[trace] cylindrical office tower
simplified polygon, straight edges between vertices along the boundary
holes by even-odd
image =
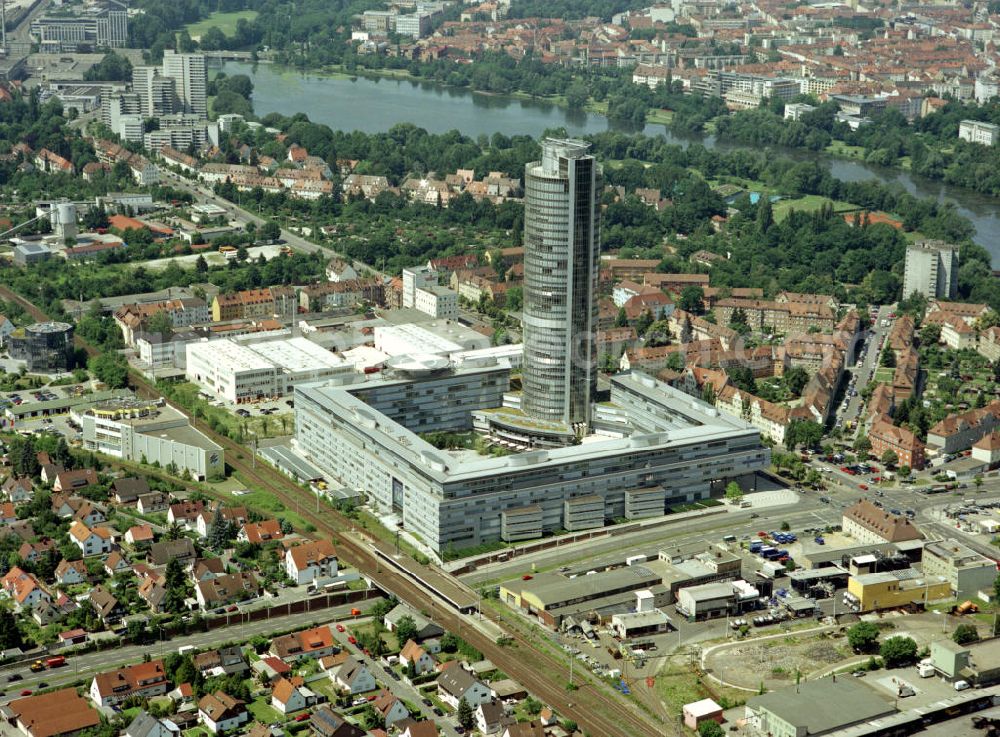
[[[570,424],[589,423],[591,402],[596,390],[598,359],[595,340],[598,316],[597,291],[599,268],[601,167],[589,153],[589,144],[583,141],[547,139],[543,143],[542,161],[527,164],[525,178],[524,284],[523,295],[524,358],[522,376],[522,409],[531,417]]]

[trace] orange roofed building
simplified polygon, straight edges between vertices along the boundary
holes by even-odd
[[[98,674],[93,678],[90,689],[91,698],[98,706],[111,706],[119,704],[133,696],[148,698],[163,695],[167,692],[168,683],[162,660],[158,659],[148,662],[124,667],[119,669]]]

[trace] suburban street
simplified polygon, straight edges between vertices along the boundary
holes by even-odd
[[[243,208],[237,204],[216,195],[208,185],[200,184],[167,169],[161,169],[161,173],[165,178],[165,183],[187,192],[201,201],[217,205],[225,209],[230,217],[238,217],[259,226],[265,223],[266,219]],[[314,253],[318,251],[327,252],[332,257],[337,255],[334,251],[314,243],[290,231],[282,229],[280,238],[292,249],[306,253]],[[356,261],[353,264],[356,269],[374,272],[377,276],[386,276],[376,271],[374,266]]]
[[[351,604],[250,622],[241,622],[239,616],[234,615],[232,626],[178,637],[145,645],[132,645],[91,652],[80,655],[68,655],[66,667],[34,673],[29,670],[30,661],[0,667],[0,694],[0,700],[5,702],[17,697],[21,690],[41,688],[40,683],[47,683],[49,687],[89,678],[96,673],[142,660],[147,653],[155,657],[161,657],[184,646],[193,646],[200,649],[215,647],[230,640],[246,641],[257,635],[266,635],[279,630],[302,629],[315,625],[354,621],[349,611],[358,604]],[[9,677],[14,674],[22,675],[22,680],[11,682]],[[363,604],[366,608],[378,599],[373,599]]]
[[[878,366],[881,343],[891,329],[891,325],[883,327],[883,320],[888,319],[894,308],[893,304],[880,307],[871,329],[861,365],[852,369],[855,380],[855,395],[847,398],[846,410],[838,415],[838,421],[843,422],[850,420],[857,421],[863,408],[862,391],[872,379]]]

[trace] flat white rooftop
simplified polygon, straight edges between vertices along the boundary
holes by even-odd
[[[295,337],[285,340],[276,340],[253,343],[246,345],[249,349],[278,368],[292,372],[300,372],[330,368],[339,368],[344,366],[345,362],[342,358],[307,339],[302,337]]]
[[[207,364],[226,364],[234,370],[239,371],[264,370],[273,369],[272,363],[246,346],[229,339],[216,340],[192,343],[187,346],[188,355],[194,355]]]
[[[457,322],[445,320],[418,324],[411,323],[386,326],[378,326],[374,328],[374,348],[391,355],[424,353],[446,356],[455,353],[488,347],[489,339]]]

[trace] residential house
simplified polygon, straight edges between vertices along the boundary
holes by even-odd
[[[380,716],[387,730],[395,724],[409,718],[410,714],[402,700],[387,690],[382,690],[378,695],[374,701],[370,702],[375,710]]]
[[[315,704],[317,699],[316,694],[306,688],[302,677],[296,677],[291,679],[281,678],[274,684],[271,697],[271,706],[284,715],[300,711]]]
[[[116,624],[127,614],[127,610],[111,592],[101,584],[91,589],[88,598],[89,604],[94,610],[100,620],[107,626]]]
[[[75,491],[98,483],[98,478],[96,472],[92,469],[87,468],[68,471],[63,471],[57,474],[53,483],[52,488],[54,492],[60,492]]]
[[[345,720],[328,705],[324,704],[315,709],[310,720],[310,725],[319,737],[365,737],[366,732]]]
[[[173,722],[166,719],[157,719],[144,710],[140,710],[125,730],[124,737],[180,737],[181,729]]]
[[[894,397],[897,403],[915,395],[919,395],[921,379],[919,356],[915,349],[910,348],[901,352],[897,358],[897,364],[893,376],[892,386]]]
[[[54,464],[50,462],[40,462],[41,468],[39,475],[43,484],[50,486],[55,482],[57,475],[65,470],[61,464]],[[67,516],[69,515],[63,514],[59,516]]]
[[[1000,431],[994,431],[994,432],[982,438],[973,445],[971,451],[971,457],[975,460],[986,464],[989,469],[995,468],[1000,461]]]
[[[140,495],[137,501],[137,511],[141,514],[147,514],[169,510],[168,509],[170,502],[170,496],[162,492],[155,491],[147,494]]]
[[[206,538],[217,517],[220,516],[224,520],[231,523],[236,530],[248,521],[248,513],[245,507],[235,507],[219,506],[214,508],[205,507],[195,518],[195,529],[202,538]]]
[[[2,586],[14,602],[17,612],[23,612],[44,604],[51,602],[51,596],[34,574],[25,571],[15,566],[9,570],[2,580]]]
[[[433,671],[436,666],[436,662],[432,656],[424,650],[424,649],[412,639],[407,641],[401,650],[399,656],[400,663],[408,667],[413,675],[421,675]]]
[[[312,658],[317,659],[332,654],[337,650],[332,633],[328,626],[320,626],[272,639],[270,653],[289,662],[305,658]]]
[[[444,629],[419,612],[404,604],[399,604],[384,616],[383,623],[390,632],[395,631],[398,621],[405,616],[411,618],[416,627],[417,633],[415,639],[419,642],[432,638],[444,636]]]
[[[423,720],[418,722],[414,721],[408,722],[400,733],[400,737],[438,737],[438,725],[433,720]]]
[[[58,585],[67,586],[85,583],[87,582],[89,575],[85,564],[83,560],[70,561],[63,559],[57,566],[55,570],[55,578]]]
[[[927,434],[927,444],[946,454],[950,454],[965,450],[1000,426],[1000,401],[994,401],[984,407],[950,415],[931,427]]]
[[[261,587],[252,571],[241,571],[236,573],[223,575],[198,582],[195,588],[196,598],[202,609],[210,609],[231,603],[247,601],[258,597],[261,591]]]
[[[93,678],[89,692],[92,700],[99,706],[105,707],[118,705],[134,696],[142,698],[151,698],[166,694],[168,683],[162,660],[155,659],[150,661],[124,667],[98,674]]]
[[[214,734],[225,732],[235,729],[249,721],[249,714],[243,702],[222,691],[217,691],[212,694],[207,694],[198,702],[199,721]]]
[[[534,720],[529,722],[521,722],[508,725],[504,731],[502,737],[545,737],[546,732],[541,720],[536,721]]]
[[[6,707],[8,711],[5,717],[9,724],[9,731],[14,734],[20,733],[29,737],[69,737],[97,729],[101,724],[100,714],[78,695],[75,689],[71,687],[50,692],[13,699]]]
[[[286,573],[293,582],[300,585],[310,583],[319,579],[335,576],[338,570],[338,562],[333,544],[328,540],[320,540],[303,543],[288,550],[285,554],[285,563]]]
[[[903,314],[896,319],[889,334],[887,342],[890,349],[897,353],[910,349],[913,346],[915,334],[915,323],[911,315]]]
[[[331,680],[340,688],[352,694],[364,693],[375,689],[377,684],[374,676],[369,670],[364,661],[350,655],[337,667],[331,671]]]
[[[976,349],[978,342],[978,335],[974,327],[970,325],[960,318],[949,316],[949,318],[942,322],[940,330],[940,342],[946,345],[953,350]]]
[[[180,538],[176,540],[166,540],[154,543],[150,547],[147,559],[154,566],[165,566],[171,559],[176,558],[183,562],[195,560],[196,552],[193,542],[187,538]]]
[[[167,514],[167,520],[169,524],[177,524],[190,530],[196,529],[197,519],[205,507],[205,502],[200,501],[184,501],[176,503],[170,505]]]
[[[279,521],[275,519],[270,519],[257,522],[247,522],[241,527],[237,537],[237,541],[255,544],[263,544],[271,541],[284,539],[284,535]]]
[[[0,504],[0,525],[8,525],[16,522],[18,518],[16,512],[14,502],[4,502]]]
[[[994,326],[983,331],[980,335],[977,347],[977,351],[991,362],[995,362],[1000,359],[1000,327]]]
[[[56,542],[50,539],[47,539],[36,542],[24,542],[18,549],[18,557],[22,562],[36,564],[42,561],[44,557],[53,553],[56,551]]]
[[[112,550],[113,543],[110,531],[103,527],[90,528],[84,523],[74,520],[71,524],[69,530],[70,540],[81,550],[83,557],[106,554]]]
[[[138,594],[146,603],[153,613],[160,613],[164,610],[166,598],[168,592],[164,584],[165,580],[161,577],[148,577],[142,579],[138,589]]]
[[[112,577],[120,573],[131,570],[131,565],[128,560],[117,551],[112,551],[104,561],[104,569],[108,576]]]
[[[126,478],[117,479],[113,482],[111,491],[112,497],[117,504],[129,506],[134,506],[137,502],[139,497],[150,492],[150,488],[145,478],[130,477]]]
[[[246,661],[241,647],[234,645],[200,653],[194,656],[194,666],[205,677],[234,674],[243,674],[249,672],[249,666]]]
[[[89,527],[93,527],[107,521],[107,517],[103,509],[88,500],[82,500],[72,516],[74,520],[81,522]]]
[[[211,579],[226,574],[225,562],[220,558],[199,558],[191,563],[190,570],[190,574],[192,579],[195,584],[199,582]]]
[[[124,537],[126,544],[135,549],[148,549],[152,544],[154,540],[154,534],[152,526],[148,524],[141,524],[130,527],[126,532]]]
[[[925,445],[914,433],[905,428],[894,426],[887,417],[875,419],[870,428],[868,434],[872,449],[872,454],[877,458],[881,458],[886,451],[892,450],[897,456],[899,465],[905,465],[915,470],[919,470],[924,467],[925,459]]]
[[[30,501],[34,495],[34,490],[32,482],[30,478],[26,476],[22,477],[15,477],[11,476],[4,481],[1,488],[4,495],[11,502],[18,504]]]
[[[933,322],[939,319],[939,315],[949,315],[959,318],[971,326],[978,320],[988,315],[990,310],[988,305],[981,303],[964,303],[939,300],[932,300],[927,307],[925,321]]]
[[[492,700],[478,705],[475,710],[476,728],[482,735],[492,735],[500,733],[506,727],[515,722],[514,718],[507,715],[502,703],[496,700]]]
[[[437,680],[439,698],[453,708],[457,709],[460,701],[464,699],[472,708],[476,708],[479,704],[492,700],[493,695],[489,688],[477,679],[459,664],[455,663],[441,672]]]

